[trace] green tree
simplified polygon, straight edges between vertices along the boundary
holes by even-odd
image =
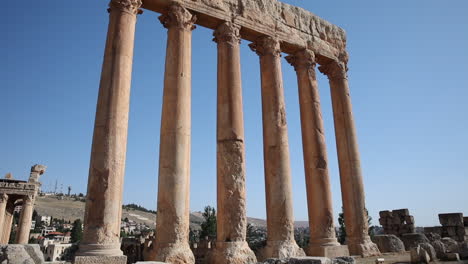
[[[71,242],[74,243],[81,241],[83,232],[82,223],[80,219],[76,219],[73,223],[73,226],[71,232]]]
[[[208,237],[210,239],[216,238],[216,223],[217,221],[216,216],[216,209],[210,206],[206,206],[204,209],[203,216],[205,220],[201,225],[200,239],[205,239],[203,238]]]
[[[255,227],[249,223],[247,225],[247,229],[246,240],[250,248],[255,252],[256,252],[260,249],[266,246],[266,233],[265,231]]]
[[[342,211],[339,215],[338,221],[339,225],[339,229],[337,233],[337,237],[338,241],[342,244],[344,244],[346,240],[346,230],[344,216],[344,214]],[[366,214],[368,221],[368,234],[373,237],[375,228],[376,227],[371,225],[372,219],[372,217],[370,217],[367,209],[365,209]],[[343,211],[343,207],[342,210]]]

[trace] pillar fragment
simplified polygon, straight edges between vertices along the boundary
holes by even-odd
[[[320,71],[328,76],[330,86],[333,110],[336,142],[338,157],[340,176],[344,214],[347,236],[347,244],[351,255],[371,256],[380,254],[379,250],[375,244],[370,240],[368,233],[368,218],[365,206],[365,198],[363,180],[360,163],[360,159],[358,147],[356,131],[353,117],[351,101],[347,77],[347,56],[341,56],[340,60],[334,60],[319,67]]]
[[[126,263],[126,258],[120,249],[120,230],[123,184],[125,168],[128,125],[129,104],[133,56],[136,16],[142,3],[141,0],[111,0],[109,4],[109,23],[100,83],[95,122],[90,164],[84,221],[84,228],[83,237],[74,263]]]
[[[1,193],[0,196],[0,244],[2,244],[2,235],[5,231],[6,227],[4,224],[5,222],[6,212],[6,208],[8,201],[8,195],[4,193]]]
[[[168,32],[165,68],[164,85],[160,140],[157,215],[156,228],[157,232],[155,243],[148,260],[155,260],[164,262],[181,264],[186,263],[191,264],[195,262],[193,254],[189,246],[189,214],[190,168],[191,120],[191,41],[192,31],[195,27],[196,17],[179,4],[172,4],[159,19]]]
[[[15,206],[13,201],[11,201],[11,198],[7,201],[5,213],[4,220],[3,232],[0,240],[0,244],[7,244],[9,243],[12,226],[13,220],[14,210]]]
[[[20,216],[18,224],[18,229],[16,235],[16,244],[28,244],[29,240],[29,236],[32,223],[32,218],[34,203],[34,197],[29,195],[24,197],[22,206],[22,210]]]
[[[246,212],[245,167],[244,129],[243,118],[240,55],[240,27],[229,22],[225,22],[218,27],[214,33],[214,40],[217,44],[218,50],[218,75],[217,80],[218,84],[217,99],[217,226],[217,238],[216,245],[208,258],[210,264],[229,263],[236,263],[240,264],[257,263],[255,255],[246,242],[247,217]]]
[[[253,43],[249,45],[251,49],[257,53],[260,57],[261,79],[262,108],[263,130],[264,164],[266,194],[267,216],[267,245],[262,250],[259,255],[259,261],[269,258],[285,258],[305,255],[302,249],[299,248],[294,239],[294,223],[291,180],[290,164],[284,96],[281,67],[280,42],[276,39],[268,36],[264,36],[259,38]]]
[[[336,238],[333,220],[333,209],[326,146],[323,121],[321,111],[320,99],[315,69],[316,64],[315,59],[315,55],[312,51],[306,50],[302,50],[292,55],[285,57],[289,63],[294,66],[297,76],[299,92],[299,100],[301,119],[302,137],[307,196],[310,234],[310,239],[308,247],[306,251],[307,255],[313,256],[336,257],[349,255],[347,247],[339,244]]]

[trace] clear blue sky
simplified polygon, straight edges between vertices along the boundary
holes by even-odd
[[[368,208],[376,224],[378,210],[408,208],[415,217],[417,225],[438,225],[437,212],[462,212],[468,214],[468,0],[324,1],[287,0],[291,4],[300,6],[347,30],[350,59],[350,84],[361,154]],[[57,180],[64,190],[70,184],[76,193],[86,191],[91,142],[102,59],[108,20],[107,1],[84,0],[80,1],[48,0],[44,1],[5,1],[0,19],[1,34],[0,93],[3,109],[0,113],[0,177],[11,171],[16,178],[26,178],[31,165],[38,163],[47,165],[48,169],[42,180],[47,191]],[[158,14],[147,11],[138,17],[134,59],[124,202],[137,203],[152,209],[156,208],[159,132],[166,37],[166,31],[157,19]],[[215,205],[216,117],[216,46],[208,29],[199,27],[193,33],[193,70],[191,210],[201,210],[206,205]],[[247,182],[248,216],[265,217],[259,66],[257,55],[250,51],[245,40],[242,44],[242,67],[247,159]],[[307,215],[297,87],[295,72],[283,58],[283,69],[293,182],[295,215],[298,220],[307,220]],[[342,209],[328,81],[320,74],[319,81],[328,148],[335,214]]]

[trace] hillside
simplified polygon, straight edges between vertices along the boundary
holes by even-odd
[[[81,201],[76,201],[66,197],[61,200],[54,196],[40,196],[36,198],[35,209],[38,214],[51,216],[55,218],[62,219],[62,218],[68,221],[73,221],[79,218],[83,220],[85,203]],[[155,228],[155,222],[156,216],[155,214],[137,210],[133,210],[123,209],[122,214],[122,218],[127,218],[136,222],[145,224],[151,228]],[[195,229],[199,228],[204,219],[201,212],[191,212],[190,217],[191,227]],[[257,227],[266,227],[266,220],[255,218],[248,218],[248,222]],[[294,224],[298,227],[307,227],[308,222],[304,221],[298,221]]]

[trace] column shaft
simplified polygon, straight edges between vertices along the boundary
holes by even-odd
[[[131,79],[133,56],[136,15],[141,5],[141,0],[111,0],[109,11],[109,23],[96,112],[88,181],[88,186],[84,220],[84,231],[78,256],[86,256],[107,257],[117,257],[112,261],[123,261],[122,252],[120,248],[120,230],[122,197],[125,168]]]
[[[262,107],[263,129],[264,165],[266,193],[267,217],[267,245],[260,258],[284,258],[304,254],[302,250],[298,247],[294,239],[294,223],[290,165],[289,150],[285,109],[283,85],[281,67],[280,48],[279,43],[276,39],[269,37],[261,37],[249,46],[260,55]]]
[[[31,196],[26,196],[24,199],[18,225],[18,227],[16,235],[16,244],[28,244],[29,240],[29,236],[32,222],[32,218],[34,203],[34,198]]]
[[[8,201],[6,207],[5,213],[3,230],[2,235],[0,242],[0,244],[8,244],[9,242],[11,231],[13,219],[14,211],[15,206],[14,205],[12,201]]]
[[[240,37],[239,33],[240,27],[226,21],[218,27],[214,34],[218,49],[218,66],[217,119],[217,238],[217,242],[209,261],[214,264],[223,263],[256,263],[256,257],[247,245],[246,240],[247,219],[246,214],[245,165],[244,131],[242,101],[240,57]]]
[[[315,69],[315,56],[313,52],[306,50],[302,50],[293,55],[286,58],[294,67],[297,74],[299,93],[303,149],[308,208],[310,236],[309,246],[307,250],[307,254],[313,256],[318,256],[335,257],[349,255],[345,246],[342,247],[337,241],[333,221],[333,210],[330,180],[328,169],[328,162],[323,121],[321,111],[320,99]]]
[[[172,263],[194,263],[194,257],[189,246],[189,214],[190,166],[191,122],[191,38],[196,18],[188,10],[177,4],[172,4],[166,13],[159,18],[161,22],[168,30],[165,70],[163,102],[161,124],[159,162],[159,168],[156,239],[150,260],[155,260]]]
[[[346,71],[347,67],[345,62],[333,61],[328,64],[319,67],[320,71],[324,73],[328,76],[330,85],[334,119],[336,143],[338,156],[344,215],[347,235],[347,242],[350,254],[366,256],[379,255],[380,253],[376,245],[372,243],[368,234],[368,218],[365,206],[365,198],[362,173],[361,174],[360,160],[355,126],[352,112],[352,108]]]
[[[3,193],[1,194],[0,195],[0,244],[2,244],[2,235],[5,231],[4,232],[5,227],[4,223],[5,223],[6,212],[6,208],[8,201],[8,195]]]

